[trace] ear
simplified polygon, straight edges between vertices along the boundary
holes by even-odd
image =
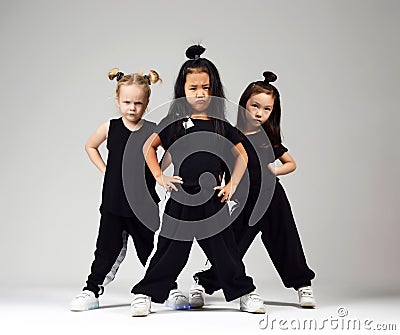
[[[120,106],[119,97],[116,97],[115,99],[115,103],[118,108],[120,108]]]

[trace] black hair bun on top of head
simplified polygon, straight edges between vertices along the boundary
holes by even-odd
[[[277,79],[277,77],[274,73],[269,71],[265,71],[263,74],[264,78],[264,82],[266,83],[275,82]]]
[[[186,51],[186,57],[190,59],[198,59],[203,54],[206,49],[203,46],[199,45],[191,45]]]

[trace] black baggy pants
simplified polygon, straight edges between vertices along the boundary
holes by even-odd
[[[253,226],[249,226],[248,223],[255,201],[247,201],[243,210],[232,224],[241,259],[243,257],[259,232],[261,232],[261,239],[285,287],[297,289],[303,286],[311,285],[311,280],[315,277],[315,273],[308,267],[289,201],[283,188],[277,179],[273,196],[269,206],[263,217]],[[210,269],[195,274],[194,276],[205,289],[207,294],[211,294],[221,288],[221,287],[213,265]]]
[[[222,288],[226,300],[231,301],[255,290],[252,278],[246,276],[245,269],[238,252],[232,227],[227,228],[215,235],[210,237],[198,240],[198,243],[210,261],[214,266],[216,277]],[[154,302],[162,303],[167,299],[169,291],[188,260],[193,241],[180,241],[164,237],[161,233],[158,239],[157,250],[151,259],[144,278],[132,288],[132,293],[137,294],[144,294],[150,296]]]
[[[94,253],[95,258],[91,266],[91,272],[86,282],[85,290],[90,290],[98,296],[100,289],[107,275],[111,270],[119,255],[123,246],[123,232],[126,231],[132,238],[135,246],[136,252],[141,264],[145,265],[147,260],[153,249],[154,232],[148,228],[135,217],[123,217],[115,215],[102,208],[100,209],[101,214],[100,225],[96,245],[96,249]]]

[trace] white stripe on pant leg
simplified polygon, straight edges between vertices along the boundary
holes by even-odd
[[[145,266],[145,270],[146,272],[151,259],[155,253],[157,249],[158,239],[158,237],[162,227],[162,220],[165,208],[167,202],[170,197],[170,193],[168,192],[166,192],[164,200],[160,201],[159,206],[159,216],[160,224],[159,229],[155,232],[153,242],[153,249],[146,262]]]
[[[120,253],[117,259],[109,273],[107,274],[103,283],[100,287],[101,289],[101,294],[102,292],[104,287],[108,285],[110,283],[115,279],[115,276],[120,266],[126,255],[127,251],[127,246],[129,234],[125,231],[122,232],[122,237],[123,245],[121,249]]]
[[[129,235],[126,231],[123,231],[122,234],[123,245],[120,253],[110,272],[106,275],[105,279],[102,285],[100,285],[100,294],[102,294],[104,290],[104,287],[111,283],[115,278],[115,277],[120,265],[124,259],[126,255],[127,249],[127,243]],[[159,205],[159,209],[160,225],[159,229],[155,232],[153,242],[153,249],[146,262],[145,267],[145,271],[147,270],[149,262],[155,253],[157,249],[158,238],[162,225],[162,219],[165,206],[170,196],[170,195],[167,191],[164,201],[161,201]]]

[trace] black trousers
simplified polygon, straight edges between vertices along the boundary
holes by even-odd
[[[153,249],[154,232],[148,228],[135,217],[123,217],[115,215],[102,208],[100,211],[101,213],[100,225],[96,245],[96,249],[94,253],[95,258],[91,266],[91,272],[86,282],[85,290],[90,290],[98,296],[100,289],[107,275],[111,270],[119,255],[123,246],[123,232],[125,231],[132,237],[135,247],[137,255],[140,261],[144,266]]]
[[[261,239],[285,287],[297,289],[303,286],[311,285],[311,280],[315,277],[315,273],[308,267],[294,219],[289,201],[283,188],[279,181],[277,180],[269,208],[257,224],[249,227],[248,222],[255,202],[250,199],[246,203],[243,210],[233,223],[233,228],[241,259],[244,256],[257,235],[261,231]],[[221,288],[214,266],[209,269],[195,274],[194,276],[205,289],[207,294],[211,294]]]
[[[215,268],[215,274],[223,290],[226,300],[230,301],[254,291],[255,287],[251,278],[246,276],[244,266],[239,255],[235,241],[234,234],[231,226],[230,226],[214,236],[198,240],[200,246]],[[144,294],[150,296],[154,302],[162,303],[167,299],[169,290],[187,262],[193,242],[194,241],[180,241],[164,237],[160,234],[157,245],[157,249],[150,262],[144,278],[132,288],[132,293],[139,294]]]

